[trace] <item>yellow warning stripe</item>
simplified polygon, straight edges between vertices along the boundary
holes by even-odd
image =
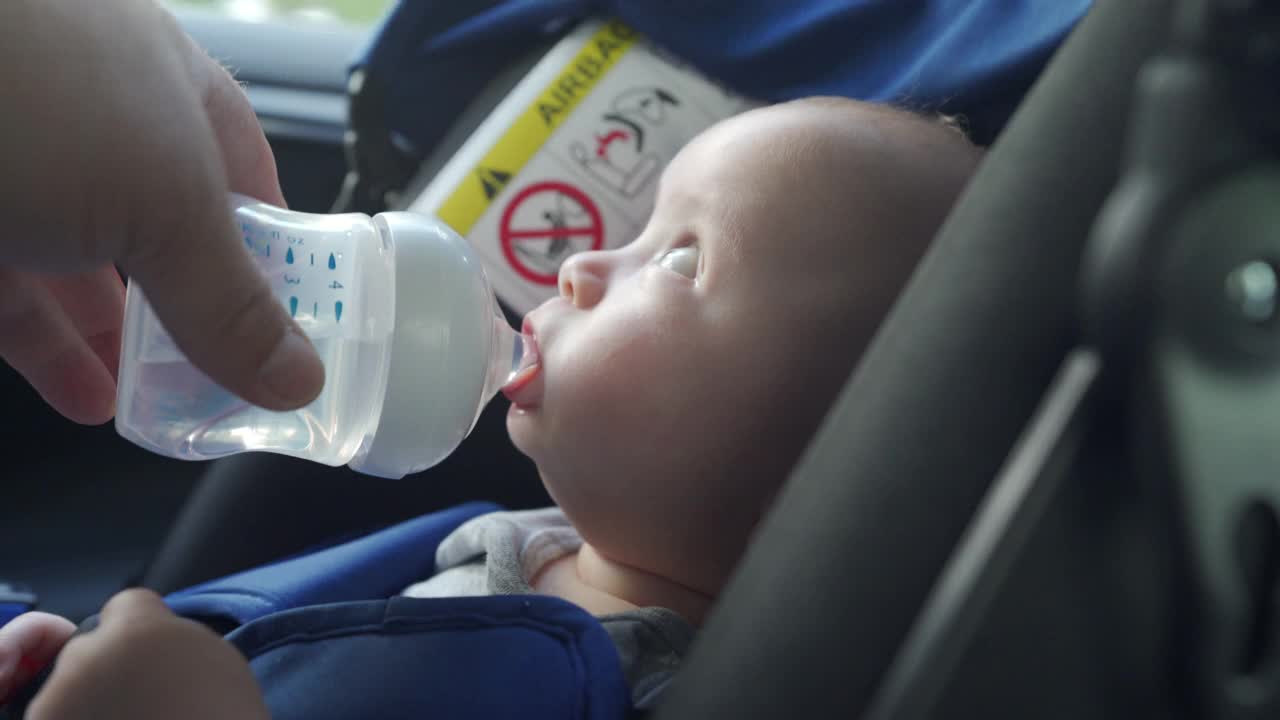
[[[610,21],[592,35],[573,59],[569,61],[561,72],[519,116],[439,208],[436,215],[460,234],[467,235],[501,188],[495,188],[492,180],[495,173],[509,180],[518,173],[568,116],[637,40],[638,33],[617,21]]]

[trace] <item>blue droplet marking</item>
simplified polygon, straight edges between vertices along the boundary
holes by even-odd
[[[310,256],[310,265],[314,266],[315,265],[314,254],[315,253],[311,253]]]
[[[294,254],[292,248],[287,250],[286,259],[286,264],[294,264]]]
[[[336,263],[335,254],[331,253],[328,260],[328,269],[332,270],[336,269]]]
[[[295,296],[291,296],[290,301],[290,312],[291,316],[296,317],[296,315],[299,299]]]
[[[335,314],[336,322],[340,322],[343,310],[343,304],[340,300],[335,303]]]

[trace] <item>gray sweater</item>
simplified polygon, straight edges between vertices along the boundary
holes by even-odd
[[[502,594],[535,594],[529,582],[546,564],[581,548],[583,541],[559,509],[554,507],[529,511],[492,513],[478,517],[459,527],[439,545],[436,556],[437,575],[406,588],[404,595],[416,597],[448,597]],[[633,702],[637,708],[652,707],[659,695],[673,677],[693,638],[694,628],[679,615],[665,608],[647,607],[598,617],[617,647],[623,672],[631,689]]]

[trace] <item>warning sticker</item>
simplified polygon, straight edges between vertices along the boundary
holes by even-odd
[[[529,107],[515,119],[506,133],[480,160],[476,169],[478,182],[463,182],[438,210],[438,216],[462,235],[466,235],[496,195],[494,188],[499,186],[485,180],[509,176],[519,171],[632,45],[637,35],[629,27],[616,22],[610,22],[592,34],[577,54]]]
[[[603,248],[604,226],[599,210],[589,197],[573,186],[562,182],[550,181],[529,185],[511,198],[502,214],[499,233],[504,256],[514,270],[529,281],[544,285],[556,285],[559,266],[569,255],[582,250],[597,250]]]
[[[579,27],[548,53],[480,126],[409,208],[414,211],[435,215],[466,237],[479,251],[496,292],[517,312],[526,312],[556,292],[558,270],[566,258],[578,251],[625,246],[641,232],[652,209],[661,172],[683,145],[711,124],[756,105],[717,86],[688,68],[664,58],[634,31],[618,22],[592,22]]]
[[[643,226],[632,221],[613,206],[600,202],[598,190],[594,195],[580,181],[564,179],[569,176],[562,167],[539,158],[530,164],[474,226],[471,237],[492,284],[504,301],[519,312],[526,312],[556,294],[559,268],[567,258],[578,251],[608,248],[611,238],[619,235],[634,238]]]

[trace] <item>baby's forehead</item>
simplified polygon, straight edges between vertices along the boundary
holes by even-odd
[[[723,121],[703,132],[681,150],[664,171],[662,182],[672,193],[702,195],[723,192],[756,191],[770,193],[783,193],[789,183],[799,182],[832,181],[869,160],[877,145],[882,145],[883,123],[895,121],[896,111],[887,111],[844,100],[848,104],[787,103],[754,110]]]
[[[927,175],[933,173],[929,147],[963,141],[948,134],[954,132],[902,111],[845,101],[785,104],[747,113],[717,125],[694,140],[669,165],[662,180],[655,216],[701,231],[716,245],[732,244],[736,262],[770,266],[785,276],[791,263],[802,262],[813,272],[815,263],[858,263],[869,247],[902,230],[916,211],[926,212],[930,204]]]
[[[842,204],[840,195],[858,190],[848,185],[870,161],[865,155],[872,142],[843,136],[857,133],[866,134],[875,132],[835,126],[819,112],[783,105],[744,114],[717,125],[692,140],[669,164],[660,180],[657,210],[682,214],[705,213],[723,222],[752,218],[762,223],[762,213],[774,219],[786,216],[804,217],[823,208]]]

